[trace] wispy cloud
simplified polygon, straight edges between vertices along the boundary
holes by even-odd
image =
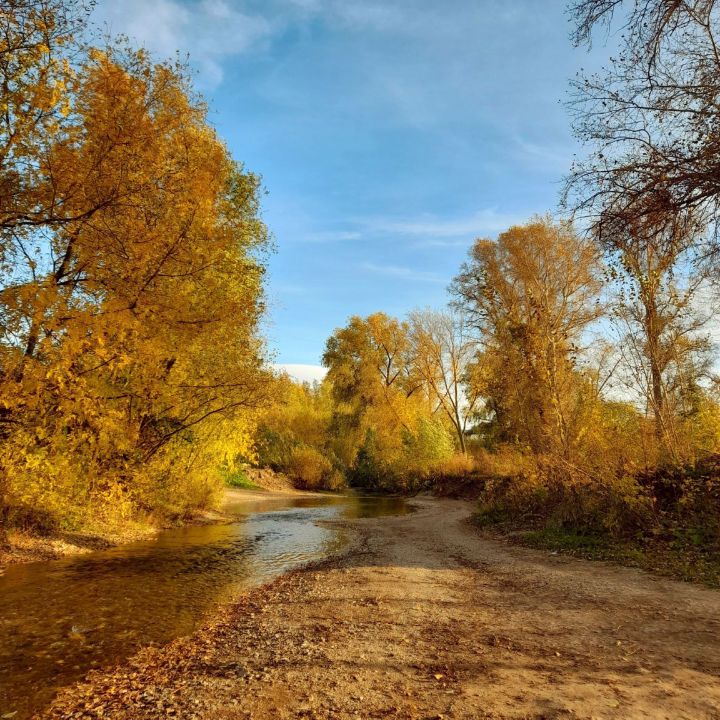
[[[425,246],[450,246],[467,244],[479,236],[496,235],[512,226],[526,221],[528,217],[500,212],[490,207],[462,217],[442,217],[437,215],[425,214],[413,218],[397,219],[376,219],[368,221],[368,225],[376,232],[415,237]]]
[[[176,53],[189,54],[191,63],[198,70],[200,87],[212,89],[222,83],[225,63],[231,58],[256,49],[265,42],[279,35],[290,24],[306,20],[311,16],[322,17],[325,22],[354,31],[396,31],[406,26],[405,15],[396,8],[390,8],[383,4],[352,0],[271,0],[252,11],[245,8],[250,4],[237,0],[100,0],[93,15],[94,24],[112,35],[125,34],[134,42],[150,51],[159,59],[171,58]]]
[[[365,262],[360,266],[366,271],[381,275],[390,276],[399,279],[411,281],[438,283],[445,283],[446,279],[433,272],[419,270],[403,266],[389,265],[380,265],[369,262]]]
[[[557,172],[560,174],[567,173],[570,169],[572,163],[575,146],[570,144],[546,144],[536,143],[520,137],[515,137],[515,146],[526,162],[528,161],[541,166],[545,169]]]
[[[124,34],[160,59],[171,57],[178,51],[182,54],[189,53],[191,61],[198,71],[200,85],[209,88],[219,85],[223,78],[223,64],[229,57],[245,53],[272,35],[276,28],[266,17],[245,13],[238,8],[237,4],[228,0],[194,0],[188,3],[177,0],[124,0],[100,3],[93,17],[95,23],[111,34]]]
[[[426,213],[411,217],[354,217],[348,223],[352,229],[324,230],[305,230],[294,236],[290,236],[293,242],[312,244],[344,243],[362,240],[372,241],[390,235],[412,240],[415,247],[442,247],[467,246],[478,237],[494,236],[513,226],[526,222],[531,215],[500,212],[492,207],[461,216],[445,216]]]
[[[363,235],[361,231],[340,230],[336,231],[325,231],[309,232],[303,235],[298,238],[300,242],[322,244],[326,243],[347,242],[361,239]]]

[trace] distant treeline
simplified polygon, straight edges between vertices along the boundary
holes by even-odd
[[[483,518],[626,537],[652,534],[679,537],[720,550],[720,401],[713,333],[717,320],[718,237],[720,56],[715,42],[720,20],[714,0],[576,1],[577,43],[588,42],[597,23],[622,23],[624,44],[605,72],[574,81],[570,104],[577,136],[591,149],[567,176],[561,219],[538,216],[491,239],[477,239],[451,285],[448,308],[418,310],[401,319],[377,314],[351,318],[328,339],[323,358],[328,378],[312,388],[269,373],[259,327],[268,232],[258,217],[259,180],[234,162],[209,125],[183,65],[152,62],[145,52],[106,42],[88,48],[86,10],[80,1],[10,0],[0,12],[0,526],[39,529],[121,526],[139,517],[176,515],[213,502],[224,479],[238,477],[246,463],[275,467],[306,487],[336,489],[348,484],[390,491],[468,485],[480,492]]]

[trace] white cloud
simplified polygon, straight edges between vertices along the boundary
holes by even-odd
[[[481,210],[467,216],[446,218],[435,215],[425,214],[413,218],[399,219],[378,219],[369,221],[368,225],[375,231],[416,237],[422,239],[422,245],[450,246],[451,245],[468,244],[474,239],[480,236],[495,235],[513,226],[527,221],[529,217],[499,212],[493,208]]]
[[[320,244],[338,242],[343,242],[357,240],[362,238],[362,233],[358,231],[318,231],[316,232],[309,232],[301,237],[300,241],[308,243],[315,243]]]
[[[447,281],[436,273],[418,270],[402,266],[388,265],[379,265],[368,262],[364,262],[361,267],[366,270],[376,274],[385,275],[405,280],[426,282],[441,283]]]
[[[274,365],[275,369],[285,372],[292,378],[299,382],[309,382],[322,381],[327,373],[327,369],[319,365],[303,364],[282,363]]]
[[[125,34],[134,42],[150,51],[159,59],[171,58],[177,51],[182,55],[189,52],[191,63],[199,72],[199,85],[212,88],[223,80],[223,63],[228,57],[246,52],[270,36],[275,31],[273,26],[265,17],[243,13],[236,5],[226,0],[195,0],[186,3],[179,0],[125,0],[121,1],[105,0],[98,5],[93,17],[95,23],[113,35]]]

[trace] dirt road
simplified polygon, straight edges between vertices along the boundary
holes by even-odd
[[[400,517],[352,521],[358,538],[355,550],[343,559],[284,577],[246,597],[203,632],[159,650],[145,651],[124,669],[92,676],[87,684],[64,692],[46,718],[201,718],[207,720],[309,718],[613,718],[720,719],[720,592],[649,576],[641,572],[557,556],[482,539],[466,522],[471,506],[459,501],[422,500],[416,513]]]

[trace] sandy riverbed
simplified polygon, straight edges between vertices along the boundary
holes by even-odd
[[[466,521],[472,506],[459,501],[422,499],[416,514],[343,523],[355,530],[356,544],[343,558],[290,574],[245,596],[201,632],[163,648],[145,651],[116,671],[93,674],[86,683],[64,691],[44,718],[193,718],[274,720],[284,718],[637,718],[720,718],[720,592],[650,576],[640,571],[551,555],[482,539]]]

